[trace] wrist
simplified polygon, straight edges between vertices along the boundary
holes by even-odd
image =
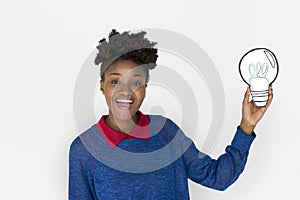
[[[252,135],[253,133],[253,131],[255,127],[256,126],[249,123],[245,122],[247,121],[242,120],[240,124],[240,127],[242,131],[249,135]]]

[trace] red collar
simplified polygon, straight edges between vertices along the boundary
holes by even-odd
[[[128,134],[117,131],[108,126],[105,122],[105,118],[109,115],[103,115],[97,124],[97,128],[98,130],[105,139],[109,146],[113,149],[123,140],[126,139],[138,138],[140,139],[149,140],[150,138],[150,131],[149,120],[148,116],[143,114],[142,112],[138,111],[138,113],[140,117],[139,121],[134,129],[129,133]]]

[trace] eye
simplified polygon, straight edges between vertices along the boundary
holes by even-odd
[[[111,83],[115,85],[120,83],[119,82],[118,80],[117,80],[112,80]]]
[[[142,84],[139,82],[132,82],[131,85],[134,86],[140,86]]]

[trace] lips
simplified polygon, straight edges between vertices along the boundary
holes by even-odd
[[[119,107],[117,108],[124,109],[128,109],[132,108],[134,101],[131,99],[116,99],[115,101],[117,106]]]

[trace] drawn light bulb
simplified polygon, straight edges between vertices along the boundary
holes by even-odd
[[[258,107],[265,107],[267,103],[269,96],[269,86],[274,82],[277,77],[278,73],[278,62],[276,58],[274,53],[269,50],[265,48],[257,48],[249,51],[242,57],[239,63],[239,71],[242,78],[250,87],[251,95],[253,100]]]

